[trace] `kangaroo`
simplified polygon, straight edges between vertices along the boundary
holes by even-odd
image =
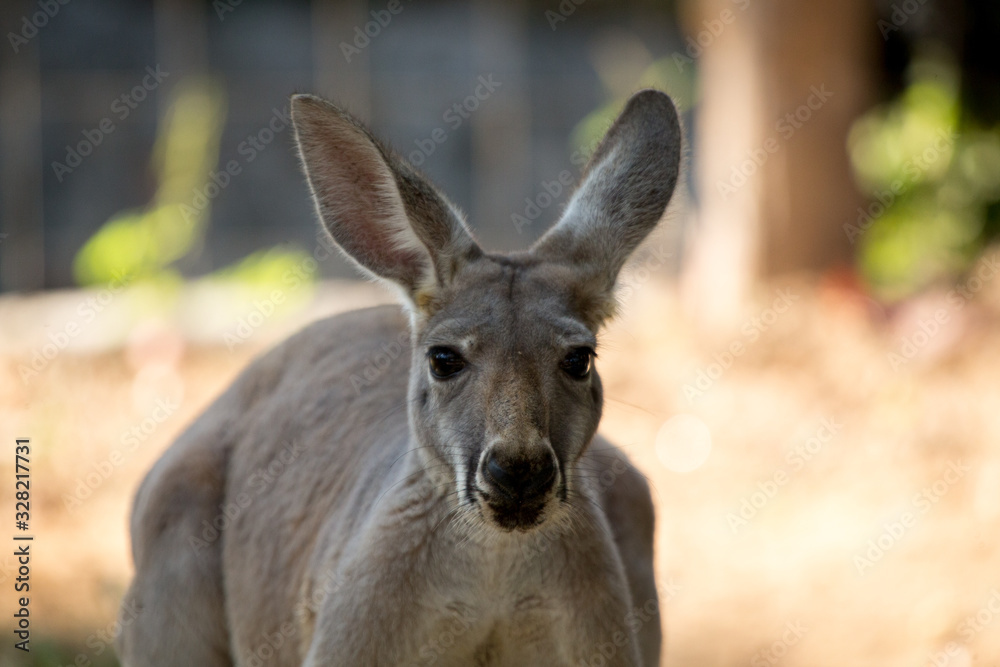
[[[633,95],[596,149],[559,221],[527,251],[496,255],[479,248],[457,208],[351,115],[312,95],[294,95],[290,103],[296,142],[320,219],[337,246],[365,273],[397,290],[402,305],[349,312],[311,325],[253,363],[174,443],[150,471],[137,492],[130,520],[135,574],[121,607],[118,651],[126,667],[320,666],[657,665],[661,652],[661,627],[653,568],[654,512],[648,484],[620,451],[596,434],[602,410],[602,385],[594,364],[597,332],[615,312],[615,281],[626,260],[662,217],[677,182],[682,140],[677,113],[668,95],[647,89]]]

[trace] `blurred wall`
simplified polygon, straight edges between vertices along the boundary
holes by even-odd
[[[564,169],[579,175],[569,137],[576,123],[611,97],[594,63],[605,35],[622,32],[644,46],[648,58],[667,56],[680,45],[667,6],[654,4],[622,8],[594,2],[561,12],[559,2],[402,2],[399,14],[387,14],[383,2],[260,2],[169,0],[153,2],[75,1],[62,5],[15,50],[4,45],[0,91],[3,139],[0,172],[0,230],[9,236],[0,245],[0,289],[29,290],[73,285],[72,261],[80,246],[114,213],[147,204],[157,188],[149,159],[173,89],[187,75],[208,72],[225,92],[227,115],[218,148],[218,168],[235,159],[243,168],[211,201],[211,222],[203,242],[177,265],[185,276],[197,276],[232,263],[258,249],[291,242],[309,251],[316,243],[313,211],[286,126],[268,144],[247,142],[283,117],[290,92],[316,92],[346,105],[419,165],[457,202],[487,246],[502,249],[525,246],[556,218],[567,193],[537,210],[531,206]],[[1,25],[17,30],[38,11],[37,2],[4,2]],[[354,275],[339,259],[323,265],[326,276]],[[534,216],[526,226],[511,222],[528,209]],[[147,68],[160,72],[159,80],[148,77]]]

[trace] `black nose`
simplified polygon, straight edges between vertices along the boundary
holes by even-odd
[[[547,454],[534,458],[508,458],[499,456],[495,451],[488,454],[484,464],[484,477],[492,485],[513,498],[520,500],[528,499],[544,494],[551,488],[556,476],[556,468],[551,456]]]

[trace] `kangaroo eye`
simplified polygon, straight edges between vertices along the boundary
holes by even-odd
[[[585,379],[590,373],[594,351],[585,347],[580,347],[569,352],[560,363],[560,368],[570,376],[576,379]]]
[[[465,368],[466,362],[455,350],[448,348],[435,346],[428,350],[427,356],[431,372],[437,379],[444,379],[452,377]]]

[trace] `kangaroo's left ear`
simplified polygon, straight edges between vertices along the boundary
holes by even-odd
[[[612,314],[615,308],[614,287],[617,276],[628,258],[658,223],[670,200],[678,178],[682,141],[682,134],[676,109],[669,95],[655,90],[643,90],[632,97],[600,143],[584,172],[582,183],[571,199],[561,220],[533,246],[532,252],[542,259],[566,265],[576,274],[577,299],[586,319],[598,324]]]
[[[320,219],[336,243],[363,271],[398,289],[405,305],[415,314],[425,315],[434,310],[437,292],[450,284],[462,266],[482,254],[457,209],[409,164],[376,139],[364,125],[341,109],[319,98],[308,95],[294,95],[291,101],[291,113],[299,150]]]

